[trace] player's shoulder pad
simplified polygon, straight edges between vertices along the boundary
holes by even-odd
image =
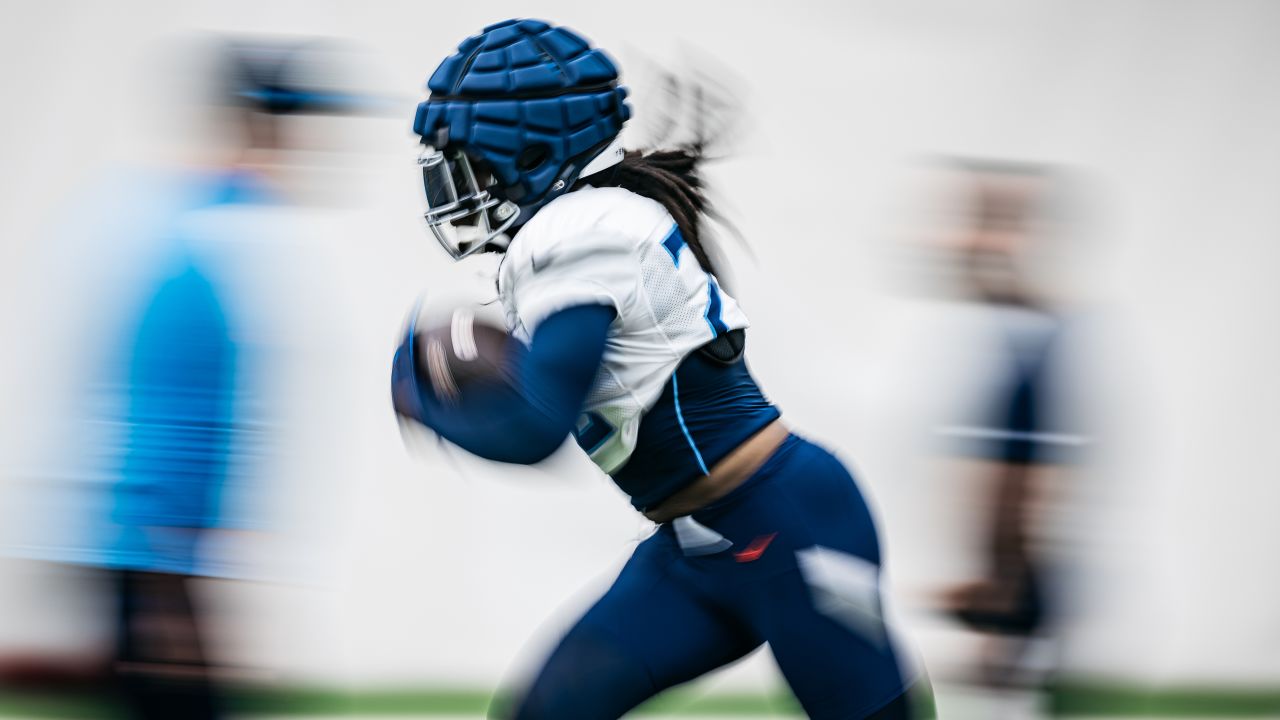
[[[508,252],[526,259],[535,272],[558,262],[589,256],[632,254],[656,232],[664,232],[672,221],[660,203],[620,188],[597,188],[587,187],[558,198],[539,211],[520,231]]]

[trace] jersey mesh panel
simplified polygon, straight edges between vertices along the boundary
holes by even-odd
[[[701,335],[710,330],[704,318],[706,310],[707,296],[705,274],[698,270],[696,277],[703,281],[694,286],[690,286],[687,268],[681,266],[673,273],[673,258],[659,243],[655,243],[645,251],[641,269],[643,287],[646,298],[658,324],[672,340],[677,340],[676,334],[692,334]],[[683,253],[682,263],[696,262],[689,253]]]

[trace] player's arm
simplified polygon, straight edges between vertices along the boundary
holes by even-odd
[[[432,388],[425,368],[412,366],[409,344],[416,340],[408,337],[396,353],[393,370],[393,400],[399,413],[421,422],[449,441],[474,454],[491,460],[524,464],[537,463],[553,453],[573,429],[602,360],[610,325],[617,314],[611,305],[594,303],[573,306],[552,313],[538,324],[528,348],[511,342],[507,361],[513,370],[511,383],[485,383],[468,389],[452,403],[441,402]]]

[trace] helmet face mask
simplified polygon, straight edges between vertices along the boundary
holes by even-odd
[[[428,209],[423,215],[439,244],[456,260],[489,249],[503,250],[510,243],[508,232],[520,217],[520,207],[513,202],[503,199],[491,191],[497,184],[491,173],[478,172],[470,157],[462,149],[446,148],[442,150],[427,146],[417,161],[421,169]]]

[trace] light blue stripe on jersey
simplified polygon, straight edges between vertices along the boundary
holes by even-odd
[[[679,393],[677,376],[673,373],[671,380],[672,385],[675,413],[681,429],[693,452],[703,475],[708,475],[709,471],[698,448],[692,437],[684,420],[679,401]]]

